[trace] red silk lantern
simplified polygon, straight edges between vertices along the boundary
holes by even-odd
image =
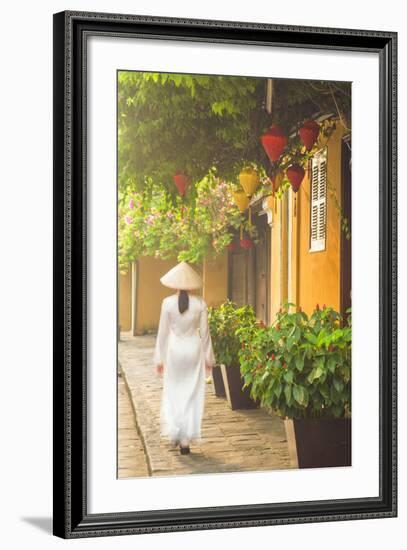
[[[190,179],[189,177],[182,172],[178,172],[173,176],[173,180],[181,196],[185,196],[184,195],[187,189]]]
[[[304,178],[305,174],[303,167],[297,164],[294,164],[287,168],[286,173],[287,177],[291,184],[293,191],[296,192],[298,191],[302,182]]]
[[[271,161],[276,161],[279,159],[287,144],[287,137],[282,127],[278,125],[273,125],[266,133],[261,136],[261,140],[263,147]]]
[[[310,151],[315,143],[318,137],[320,129],[319,125],[316,121],[311,119],[307,121],[300,127],[299,132],[299,136],[301,141],[308,151]]]
[[[249,238],[242,238],[244,239],[240,239],[240,247],[244,249],[249,249],[254,247],[254,245],[253,241]]]

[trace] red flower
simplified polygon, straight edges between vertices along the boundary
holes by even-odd
[[[319,310],[320,309],[319,304],[318,302],[316,305],[316,308],[314,309]]]
[[[245,342],[242,342],[241,347],[243,349],[245,349]]]
[[[273,352],[271,357],[272,361],[276,360],[275,359],[275,355]]]
[[[278,323],[276,326],[277,331],[278,330],[280,330],[280,326]]]
[[[326,304],[323,304],[323,309],[326,309]]]
[[[287,365],[284,361],[283,368],[286,369],[287,369]]]

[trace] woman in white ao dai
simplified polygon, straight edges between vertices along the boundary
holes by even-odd
[[[209,374],[215,361],[208,325],[207,307],[205,302],[201,297],[188,294],[187,290],[198,288],[203,284],[199,276],[186,262],[181,262],[160,279],[163,284],[172,288],[177,288],[177,293],[163,299],[154,357],[154,363],[158,372],[163,374],[163,388],[161,406],[161,434],[180,446],[180,454],[188,454],[190,440],[200,438],[205,394],[205,374]]]

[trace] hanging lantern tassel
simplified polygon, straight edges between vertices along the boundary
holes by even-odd
[[[294,197],[294,217],[296,217],[297,213],[297,207],[296,203],[297,199],[296,198],[296,194]]]
[[[243,238],[243,224],[240,224],[240,242]]]
[[[248,222],[249,227],[251,227],[252,223],[252,219],[251,206],[249,206]]]

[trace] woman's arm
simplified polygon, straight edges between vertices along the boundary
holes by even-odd
[[[204,300],[202,300],[202,307],[200,319],[200,333],[205,361],[205,365],[208,370],[215,365],[215,358],[213,350],[211,338],[208,323],[208,313],[207,306]]]
[[[157,335],[154,355],[153,362],[156,367],[158,372],[162,372],[166,353],[167,341],[169,329],[168,313],[165,304],[164,299],[161,306],[161,311],[158,330]]]

